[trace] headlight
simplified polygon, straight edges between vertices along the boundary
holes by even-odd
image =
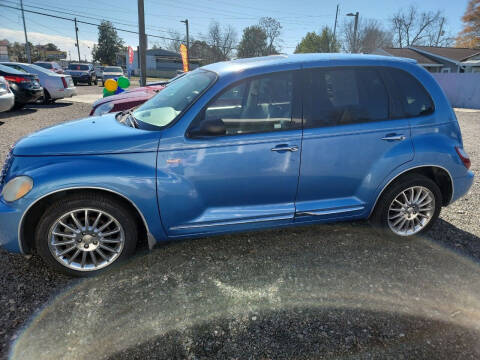
[[[6,202],[12,202],[17,200],[23,197],[30,192],[33,187],[33,181],[30,177],[26,176],[19,176],[10,180],[4,187],[1,194]]]
[[[96,108],[93,114],[95,116],[99,116],[105,114],[109,112],[113,109],[114,105],[114,103],[113,102],[109,102],[101,105]]]

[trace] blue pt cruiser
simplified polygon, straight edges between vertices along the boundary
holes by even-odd
[[[393,235],[407,237],[429,230],[442,208],[467,193],[473,181],[469,158],[464,149],[457,119],[443,92],[430,74],[411,60],[367,55],[312,54],[257,58],[212,64],[196,70],[173,82],[137,110],[73,121],[45,129],[24,138],[13,146],[4,166],[0,181],[0,243],[8,250],[27,254],[37,252],[46,263],[67,274],[80,276],[95,273],[131,255],[135,250],[138,239],[147,238],[150,246],[161,241],[263,228],[370,218],[373,223]]]

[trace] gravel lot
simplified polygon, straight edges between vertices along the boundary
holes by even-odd
[[[480,256],[480,186],[478,180],[467,197],[442,210],[441,218],[427,236],[410,241],[395,241],[377,236],[365,222],[313,226],[239,234],[165,244],[149,253],[142,253],[122,267],[93,279],[73,280],[49,271],[37,257],[30,259],[0,251],[0,358],[6,358],[10,350],[13,359],[171,359],[176,358],[295,359],[328,358],[357,359],[478,359],[480,355],[480,270],[478,263]],[[42,127],[88,115],[90,104],[65,101],[50,106],[32,106],[20,112],[0,114],[0,162],[2,162],[10,144],[20,137]],[[466,147],[476,172],[480,163],[480,111],[457,111]],[[81,94],[100,92],[101,88],[78,88]]]

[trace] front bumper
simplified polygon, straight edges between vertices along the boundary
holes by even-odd
[[[70,75],[72,78],[74,82],[88,82],[92,81],[92,77],[91,76],[87,74],[88,75]]]
[[[0,199],[0,246],[4,248],[8,251],[18,253],[24,253],[18,240],[18,234],[19,226],[21,222],[23,214],[25,210],[22,206],[18,206],[20,202],[17,202],[13,205],[4,202],[3,199]]]

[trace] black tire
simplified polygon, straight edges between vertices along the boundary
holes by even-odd
[[[429,178],[420,174],[410,174],[401,177],[390,184],[380,197],[370,218],[370,221],[373,226],[383,234],[384,234],[398,238],[407,238],[419,235],[428,231],[433,225],[438,218],[441,211],[442,203],[442,194],[437,184]],[[388,216],[390,205],[401,192],[414,186],[422,186],[433,192],[435,203],[435,207],[429,222],[418,232],[412,235],[408,235],[402,236],[395,233],[390,227],[388,223]]]
[[[26,104],[24,103],[15,103],[11,110],[11,111],[20,110],[24,108]]]
[[[55,270],[69,276],[82,277],[87,277],[94,276],[113,267],[133,255],[135,251],[138,237],[137,230],[137,225],[134,214],[122,203],[107,194],[89,193],[85,193],[69,195],[48,207],[39,221],[36,227],[35,236],[35,249],[44,262]],[[108,265],[100,269],[87,271],[76,270],[68,267],[60,263],[54,256],[50,250],[48,243],[48,235],[52,227],[61,216],[71,211],[80,208],[85,208],[96,209],[109,214],[115,218],[121,225],[124,232],[125,240],[120,255]]]
[[[92,79],[90,78],[88,82],[88,85],[91,86],[92,84]]]
[[[98,83],[98,79],[96,77],[94,83],[97,87]]]
[[[46,89],[44,89],[44,95],[42,99],[42,103],[45,105],[47,105],[51,103],[52,101],[50,95]]]
[[[77,81],[73,81],[75,87],[76,85],[77,87]]]

